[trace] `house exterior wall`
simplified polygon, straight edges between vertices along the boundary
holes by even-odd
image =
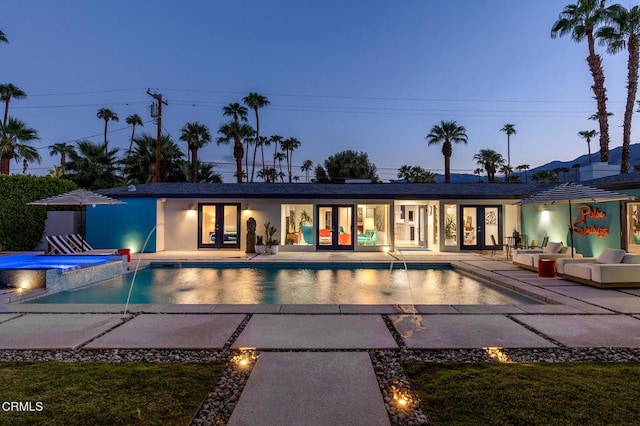
[[[622,248],[620,220],[621,215],[620,203],[616,202],[594,203],[571,203],[571,210],[572,221],[574,225],[573,246],[577,252],[587,257],[597,256],[606,248]],[[523,232],[540,242],[547,235],[552,242],[562,242],[566,245],[571,245],[571,236],[569,230],[569,204],[546,205],[541,208],[536,204],[522,205]],[[589,217],[587,209],[579,206],[588,206],[593,217]],[[603,217],[594,217],[600,215],[594,209],[605,214]],[[584,233],[583,229],[588,229],[588,233]]]
[[[99,205],[87,208],[86,217],[87,228],[86,237],[88,242],[96,249],[105,248],[130,248],[132,252],[140,252],[147,237],[158,223],[157,216],[157,198],[128,198],[124,200],[127,204],[117,205]],[[144,252],[157,252],[156,238],[158,234],[153,231]]]

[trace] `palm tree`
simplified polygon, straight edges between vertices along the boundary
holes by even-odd
[[[223,116],[229,116],[233,117],[233,122],[240,122],[238,121],[246,122],[248,121],[247,116],[248,112],[247,108],[243,106],[238,103],[231,103],[223,108]]]
[[[398,169],[397,178],[400,179],[404,180],[406,182],[410,182],[411,176],[411,172],[412,166],[406,164],[404,165],[403,165]]]
[[[505,164],[505,161],[501,154],[493,150],[489,149],[481,149],[480,152],[474,155],[473,158],[477,163],[487,174],[488,182],[495,182],[495,175],[499,168]]]
[[[235,175],[238,183],[242,182],[243,175],[242,162],[244,155],[244,149],[242,145],[242,140],[248,138],[252,137],[255,132],[252,127],[246,124],[241,124],[237,121],[234,120],[219,127],[218,132],[221,136],[216,139],[216,144],[227,144],[233,140],[234,144],[233,154],[236,161],[236,171]]]
[[[198,162],[198,183],[223,183],[222,177],[219,173],[215,173],[213,169],[214,165],[211,163],[206,163]]]
[[[631,134],[631,124],[638,83],[639,49],[640,21],[640,5],[627,9],[619,4],[615,4],[606,9],[606,21],[609,25],[599,29],[596,34],[601,44],[605,44],[609,53],[614,54],[626,48],[628,52],[627,98],[623,123],[623,137],[621,167],[621,173],[629,173]]]
[[[578,182],[579,180],[579,170],[581,166],[579,163],[576,163],[572,165],[571,168],[574,169],[575,173],[575,182]]]
[[[250,145],[254,144],[255,140],[253,137],[245,137],[244,140],[246,144],[245,155],[244,154],[245,162],[245,176],[247,180],[248,183],[249,179],[249,177],[248,170],[249,172],[249,167],[248,163],[250,150]]]
[[[74,150],[74,146],[63,142],[61,143],[57,143],[53,145],[49,146],[50,152],[49,152],[51,156],[58,155],[61,157],[60,162],[60,166],[62,174],[64,174],[65,170],[66,157]]]
[[[288,176],[289,183],[292,183],[292,163],[293,165],[292,155],[294,150],[300,148],[301,142],[297,138],[291,137],[281,142],[281,150],[285,153],[287,162],[287,166]]]
[[[284,178],[285,174],[282,171],[282,160],[286,159],[287,158],[285,153],[283,152],[276,152],[274,155],[274,164],[276,159],[278,162],[279,167],[279,171],[278,175],[280,178],[281,182],[284,182]]]
[[[403,165],[398,170],[397,177],[404,180],[409,183],[435,183],[435,176],[432,172],[428,171],[423,168],[419,166],[415,166]]]
[[[253,157],[253,161],[251,173],[251,182],[253,182],[254,176],[255,165],[255,161],[257,150],[258,145],[260,141],[259,124],[259,120],[258,109],[270,105],[270,101],[264,96],[260,94],[254,92],[250,92],[247,96],[243,98],[243,102],[250,108],[254,110],[256,119],[256,143],[254,147]],[[262,153],[262,168],[266,167],[265,166],[264,161],[264,153]]]
[[[192,169],[192,183],[198,183],[198,150],[211,142],[211,135],[208,127],[205,125],[198,122],[188,122],[182,127],[180,140],[187,142],[188,149],[191,153]]]
[[[30,163],[35,162],[40,163],[41,157],[36,148],[32,147],[29,142],[39,139],[37,130],[27,127],[26,123],[20,120],[9,117],[7,125],[0,125],[0,133],[2,136],[2,140],[0,144],[0,174],[10,175],[10,159],[18,160],[23,159]]]
[[[467,143],[466,129],[462,126],[458,126],[457,121],[441,121],[440,125],[434,125],[429,134],[424,138],[428,141],[428,145],[436,144],[441,142],[443,143],[442,150],[445,160],[445,183],[450,183],[451,179],[450,170],[450,160],[452,153],[452,141],[457,143],[460,142]]]
[[[6,84],[0,85],[0,97],[5,104],[5,109],[4,114],[3,125],[7,127],[9,104],[12,99],[23,99],[27,97],[26,93],[19,88],[10,83]]]
[[[507,164],[510,168],[510,137],[511,135],[515,135],[517,132],[515,128],[515,124],[506,124],[499,130],[506,133],[508,140]]]
[[[517,170],[520,172],[524,172],[524,176],[525,178],[524,180],[526,184],[527,182],[527,175],[526,171],[530,169],[530,167],[528,164],[524,164],[516,167],[516,171]]]
[[[105,152],[104,146],[87,140],[84,140],[76,142],[77,148],[69,153],[70,161],[67,162],[67,169],[66,178],[74,182],[80,187],[90,189],[101,189],[114,187],[122,183],[121,179],[117,176],[117,160],[116,156],[118,152],[117,148]]]
[[[598,133],[594,130],[586,130],[578,132],[579,137],[583,138],[586,140],[588,147],[588,156],[589,164],[592,164],[591,156],[590,145],[591,138],[595,137]]]
[[[120,121],[117,114],[110,110],[106,108],[100,108],[97,113],[97,118],[104,120],[104,149],[106,154],[108,151],[108,144],[107,137],[108,127],[108,123],[110,120],[116,122]]]
[[[543,170],[537,172],[532,175],[532,180],[542,182],[559,182],[559,179],[557,175],[554,171],[548,170]]]
[[[271,167],[275,168],[276,156],[277,153],[281,143],[284,139],[282,136],[278,135],[274,135],[269,138],[271,144],[275,145],[274,146],[273,166]]]
[[[135,184],[144,183],[150,183],[155,180],[157,145],[157,137],[147,133],[143,133],[134,139],[134,146],[130,155],[121,160],[124,166],[124,174],[127,182]],[[187,178],[189,167],[184,160],[184,155],[182,151],[175,141],[167,134],[161,135],[160,158],[160,170],[161,182],[185,182]]]
[[[476,168],[473,173],[473,174],[478,175],[478,182],[482,182],[482,179],[480,175],[484,172],[484,169],[482,168]]]
[[[305,179],[308,184],[309,180],[309,173],[313,166],[313,162],[311,160],[307,159],[308,160],[305,160],[300,168],[301,171],[305,173]]]
[[[62,168],[56,165],[53,165],[53,169],[49,170],[47,175],[55,178],[59,178],[63,176],[64,174]]]
[[[129,115],[126,119],[126,123],[132,126],[132,132],[131,136],[129,150],[126,152],[130,153],[132,149],[136,126],[143,126],[143,123],[141,117],[137,114],[131,114],[133,115]]]
[[[1,31],[0,32],[0,42],[3,42],[8,43],[8,39],[7,39],[5,34]]]
[[[605,0],[576,0],[575,4],[567,5],[559,15],[559,19],[554,24],[551,31],[551,38],[570,34],[573,41],[579,43],[587,39],[589,53],[587,60],[594,82],[592,87],[597,104],[597,112],[600,129],[600,157],[602,162],[608,162],[609,150],[608,116],[606,109],[606,90],[604,84],[605,78],[602,66],[602,57],[595,53],[594,33],[596,28],[605,18]]]

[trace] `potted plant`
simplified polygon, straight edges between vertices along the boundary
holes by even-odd
[[[270,254],[276,254],[278,251],[280,240],[278,240],[273,238],[277,230],[274,226],[268,222],[264,225],[265,227],[266,240],[265,242],[266,248]]]
[[[256,242],[255,249],[257,254],[263,254],[265,251],[265,246],[263,241],[263,237],[259,235],[259,236],[256,237]]]

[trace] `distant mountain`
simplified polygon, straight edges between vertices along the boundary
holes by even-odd
[[[528,182],[533,174],[539,171],[548,170],[565,167],[569,168],[571,172],[567,174],[567,181],[575,172],[571,167],[575,164],[580,164],[581,167],[589,164],[588,155],[586,154],[569,161],[553,161],[531,169],[526,172]],[[459,174],[451,173],[451,181],[454,183],[475,183],[479,181],[479,176],[471,174]],[[630,171],[633,171],[633,166],[640,163],[640,143],[630,145]],[[622,147],[617,147],[609,150],[609,164],[621,164]],[[592,162],[600,162],[600,156],[599,151],[591,154]],[[444,175],[440,174],[436,174],[436,182],[444,182]],[[514,174],[521,176],[521,180],[524,181],[524,173],[514,171]],[[486,175],[481,176],[483,182],[486,182]],[[503,177],[498,174],[497,178]]]

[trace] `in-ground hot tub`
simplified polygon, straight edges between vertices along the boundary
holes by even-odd
[[[26,289],[39,288],[47,288],[50,292],[54,292],[72,289],[107,279],[123,274],[126,270],[125,262],[122,256],[104,255],[38,255],[29,253],[0,256],[0,287],[10,287]]]

